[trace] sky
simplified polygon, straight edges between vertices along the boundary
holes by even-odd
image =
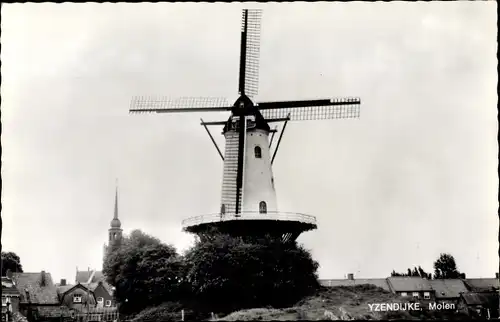
[[[260,59],[259,101],[309,99],[355,96],[362,98],[360,119],[289,122],[273,167],[279,210],[316,215],[319,229],[302,234],[298,239],[320,264],[319,278],[344,278],[349,272],[363,278],[382,277],[420,264],[428,272],[441,252],[453,254],[459,269],[471,277],[494,277],[498,269],[498,164],[496,2],[391,2],[215,4],[126,3],[2,4],[2,190],[3,250],[17,253],[26,272],[49,271],[56,281],[63,278],[73,281],[76,269],[102,268],[103,249],[114,208],[115,183],[118,178],[120,220],[125,233],[138,228],[184,251],[193,243],[193,237],[181,231],[181,221],[188,217],[219,212],[223,163],[198,119],[213,121],[227,119],[227,113],[151,114],[128,114],[131,98],[136,95],[203,96],[237,98],[241,8],[263,8]],[[210,128],[221,149],[225,144],[218,128]]]

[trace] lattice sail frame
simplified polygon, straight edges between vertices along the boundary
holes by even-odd
[[[176,98],[164,96],[137,96],[132,99],[130,106],[130,112],[134,113],[149,112],[162,112],[163,109],[166,112],[177,112],[175,111],[184,112],[189,109],[198,110],[203,109],[209,111],[213,109],[214,111],[227,110],[231,109],[231,105],[226,98],[222,97],[180,97]]]
[[[248,97],[252,97],[258,95],[259,72],[260,50],[260,39],[261,29],[262,9],[247,9],[247,16],[246,54],[245,69],[245,93]],[[242,30],[243,32],[245,21],[245,11],[242,12]]]
[[[335,99],[331,101],[334,103],[342,103],[342,105],[323,105],[299,107],[282,107],[274,109],[273,108],[267,109],[261,109],[260,112],[266,120],[279,119],[287,119],[291,121],[321,120],[332,119],[337,119],[360,118],[360,100],[355,98],[347,98],[345,99]]]

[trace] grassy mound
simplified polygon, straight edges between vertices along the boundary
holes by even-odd
[[[354,286],[323,287],[314,295],[306,298],[299,302],[293,307],[285,309],[254,309],[235,312],[221,319],[221,321],[252,320],[336,320],[360,319],[362,320],[371,319],[412,319],[412,316],[406,312],[371,312],[368,304],[376,303],[401,302],[400,298],[393,294],[373,285],[358,285]]]
[[[234,321],[241,320],[245,321],[260,320],[384,320],[401,319],[405,320],[460,319],[464,319],[468,317],[454,312],[422,311],[418,312],[414,311],[410,313],[409,311],[375,312],[371,311],[368,304],[381,303],[400,303],[405,302],[401,297],[376,286],[367,284],[365,285],[330,287],[323,287],[314,295],[306,298],[299,302],[293,307],[285,309],[256,309],[237,311],[218,320],[223,321]]]
[[[384,320],[401,319],[406,320],[461,319],[466,317],[454,312],[425,311],[415,312],[402,311],[390,312],[373,312],[368,305],[376,303],[397,303],[408,302],[399,296],[373,285],[365,285],[330,287],[321,287],[315,295],[305,298],[297,303],[292,307],[282,309],[270,308],[256,308],[238,311],[221,318],[211,319],[207,316],[196,318],[200,320],[236,321],[275,320],[279,321],[292,320]],[[167,321],[179,320],[180,305],[176,303],[164,304],[160,306],[144,310],[135,317],[131,322]],[[186,312],[186,319],[190,320],[190,314]]]

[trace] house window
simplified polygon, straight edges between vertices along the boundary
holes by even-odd
[[[401,296],[406,297],[408,295],[407,292],[401,292]]]
[[[105,302],[106,307],[110,307],[111,305],[111,300],[106,300],[106,304]]]
[[[97,302],[99,305],[103,305],[104,301],[103,297],[99,297],[97,298]]]
[[[261,201],[259,204],[259,213],[262,214],[266,214],[267,212],[267,206],[265,201]]]
[[[260,147],[259,146],[255,146],[254,150],[255,156],[255,158],[261,158],[261,152],[262,152]]]
[[[430,299],[430,292],[424,292],[424,299]]]
[[[78,294],[74,294],[73,297],[73,303],[82,303],[82,295]]]
[[[419,292],[413,292],[413,294],[412,294],[414,298],[419,298]]]

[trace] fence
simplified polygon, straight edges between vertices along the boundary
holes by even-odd
[[[120,317],[118,311],[114,308],[90,308],[81,312],[77,312],[74,316],[74,322],[91,322],[95,321],[106,322],[110,322],[119,321]]]

